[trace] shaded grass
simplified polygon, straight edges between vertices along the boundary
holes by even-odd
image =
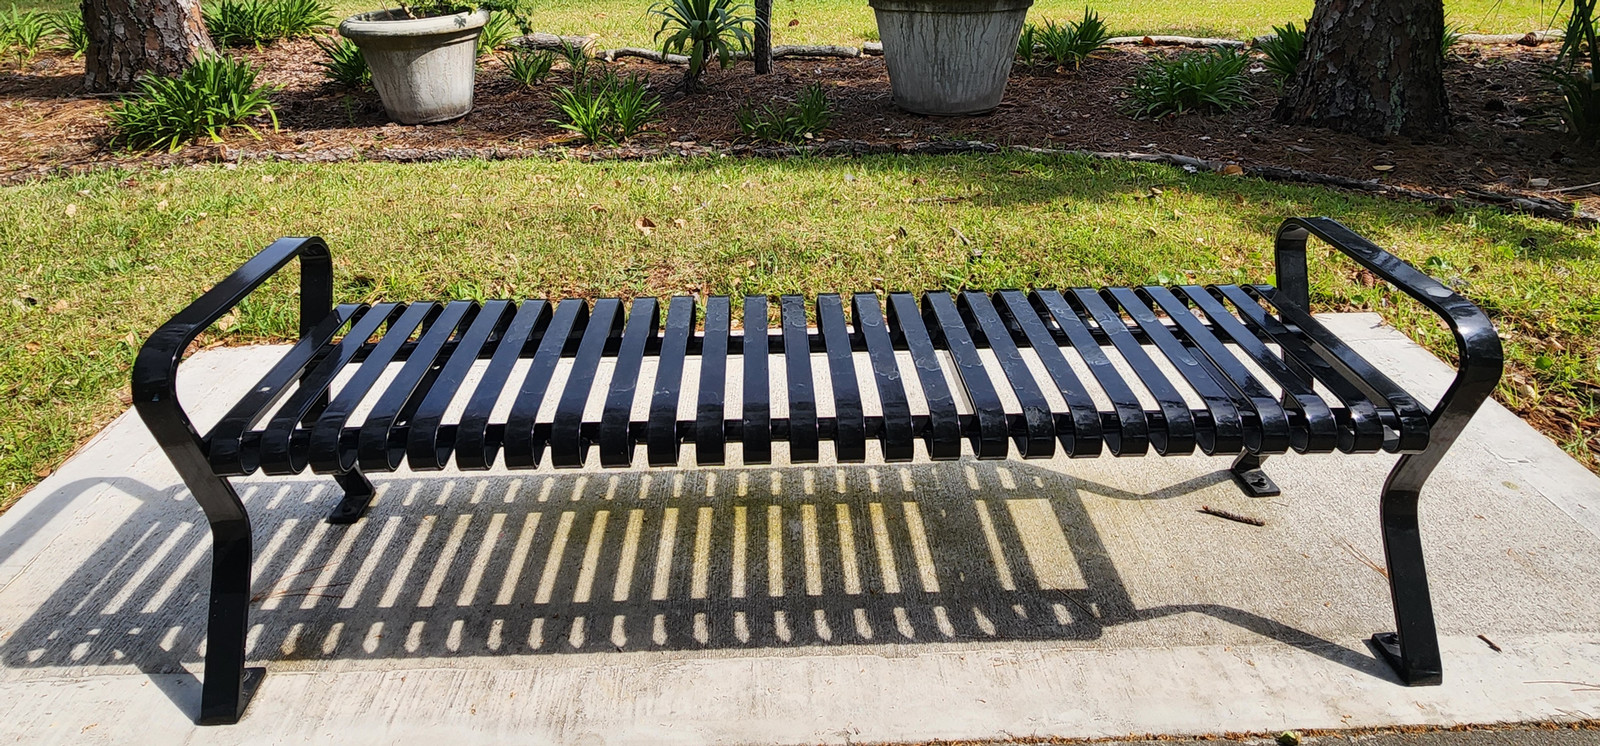
[[[1142,0],[1095,0],[1087,4],[1104,16],[1114,34],[1171,33],[1242,38],[1270,32],[1273,25],[1293,21],[1301,24],[1310,14],[1313,0],[1185,0],[1157,4]],[[645,13],[650,4],[641,0],[547,0],[532,4],[529,17],[535,30],[566,34],[599,34],[604,47],[650,46],[655,27]],[[862,0],[776,0],[773,12],[774,44],[860,44],[863,29],[876,28],[871,9]],[[1517,33],[1550,27],[1557,5],[1550,0],[1446,0],[1445,7],[1452,21],[1468,32]],[[1030,11],[1030,21],[1081,19],[1085,5],[1082,0],[1038,0]],[[332,0],[336,19],[387,5],[373,0]],[[18,7],[60,10],[77,8],[74,0],[23,0]],[[790,20],[800,20],[800,25],[789,27]]]
[[[1600,241],[1592,233],[1529,218],[1476,210],[1443,217],[1419,205],[1141,164],[1101,163],[1074,158],[1009,155],[768,161],[710,160],[616,163],[541,162],[214,166],[134,175],[107,173],[8,188],[0,202],[0,360],[0,500],[11,501],[125,405],[129,365],[141,339],[199,293],[279,235],[324,235],[334,249],[337,297],[343,300],[623,295],[816,293],[886,286],[893,289],[1270,281],[1270,233],[1284,215],[1334,215],[1399,255],[1460,287],[1497,314],[1515,370],[1501,390],[1501,399],[1538,419],[1563,397],[1593,412],[1600,354],[1592,332],[1600,318]],[[1455,349],[1438,322],[1385,289],[1366,287],[1353,265],[1313,252],[1314,293],[1320,306],[1373,308],[1438,353]],[[212,341],[282,340],[295,334],[293,286],[290,280],[266,287]],[[1578,435],[1546,426],[1574,452],[1586,452]],[[640,216],[660,226],[647,235],[633,226]]]

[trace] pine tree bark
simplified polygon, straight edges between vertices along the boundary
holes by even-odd
[[[753,37],[752,54],[756,74],[770,74],[772,67],[771,21],[772,0],[755,0],[754,4],[756,21]]]
[[[1315,125],[1368,136],[1439,133],[1449,128],[1448,104],[1443,81],[1441,43],[1444,25],[1442,0],[1318,0],[1307,28],[1305,56],[1273,115],[1281,122]]]
[[[200,0],[82,0],[82,9],[89,43],[85,58],[85,87],[93,92],[131,89],[135,80],[145,74],[172,75],[188,67],[198,54],[215,52],[202,20]]]

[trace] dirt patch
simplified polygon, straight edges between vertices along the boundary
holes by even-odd
[[[1126,83],[1151,54],[1173,54],[1164,48],[1122,47],[1106,51],[1075,73],[1043,66],[1014,72],[1002,107],[983,117],[932,118],[905,113],[894,107],[882,58],[778,60],[773,75],[754,76],[746,65],[708,73],[704,92],[688,95],[670,93],[682,76],[681,67],[628,58],[615,64],[621,72],[647,75],[666,95],[662,122],[636,142],[661,149],[670,143],[731,144],[740,139],[733,113],[746,103],[791,99],[806,85],[818,81],[827,88],[837,115],[827,138],[899,145],[946,140],[969,140],[1060,149],[1177,153],[1215,161],[1285,167],[1448,194],[1464,191],[1533,192],[1600,181],[1600,152],[1576,145],[1560,131],[1551,85],[1540,76],[1555,54],[1554,45],[1531,48],[1507,45],[1461,47],[1445,69],[1456,125],[1453,133],[1425,138],[1367,138],[1275,123],[1269,115],[1277,97],[1269,75],[1258,68],[1252,75],[1256,107],[1226,115],[1186,116],[1156,121],[1135,120],[1121,113]],[[478,78],[475,111],[444,125],[405,127],[387,122],[375,93],[348,91],[325,81],[317,63],[322,53],[307,39],[241,52],[262,68],[262,81],[284,87],[273,96],[282,130],[257,140],[238,132],[226,141],[230,154],[427,149],[539,149],[574,143],[572,135],[556,126],[549,92],[567,76],[560,70],[546,83],[531,90],[512,82],[496,59],[486,60]],[[169,154],[131,154],[112,146],[107,99],[84,97],[80,88],[81,62],[46,56],[24,73],[0,76],[0,182],[121,163],[212,160],[222,156],[219,148],[203,144]],[[1565,195],[1600,208],[1600,191]]]

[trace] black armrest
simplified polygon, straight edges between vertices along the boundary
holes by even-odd
[[[1291,305],[1309,314],[1309,286],[1306,259],[1307,237],[1314,235],[1418,301],[1442,318],[1451,330],[1457,342],[1459,358],[1457,377],[1428,416],[1432,434],[1429,451],[1441,455],[1497,384],[1503,370],[1503,353],[1500,339],[1490,319],[1479,307],[1415,268],[1330,218],[1287,218],[1277,232],[1275,244],[1277,283],[1275,303]]]
[[[132,374],[132,396],[135,407],[162,446],[170,451],[187,440],[198,446],[202,440],[178,403],[176,393],[177,369],[185,350],[199,335],[295,258],[300,260],[300,333],[304,335],[331,311],[332,305],[331,255],[325,241],[316,237],[287,237],[275,241],[171,319],[148,338],[137,355]]]

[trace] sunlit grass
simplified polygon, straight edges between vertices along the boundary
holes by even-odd
[[[729,159],[647,163],[483,162],[208,167],[130,176],[110,173],[7,188],[0,203],[0,443],[0,497],[9,502],[124,406],[128,367],[143,336],[278,235],[323,234],[332,245],[341,300],[623,295],[820,293],[886,286],[897,289],[1271,280],[1270,233],[1284,215],[1333,215],[1494,310],[1515,367],[1500,396],[1519,408],[1571,396],[1600,379],[1594,327],[1600,319],[1600,242],[1592,233],[1526,217],[1468,210],[1443,218],[1425,206],[1245,179],[1189,174],[1165,167],[1013,155],[996,157],[879,157],[851,160],[746,161]],[[1313,268],[1320,307],[1371,307],[1438,352],[1454,348],[1434,319],[1387,291],[1360,285],[1354,266],[1318,253]],[[230,341],[286,338],[295,332],[292,283],[280,283],[253,299],[226,334]],[[656,223],[648,236],[634,226],[640,216]]]
[[[1313,0],[1183,0],[1158,4],[1141,0],[1098,0],[1086,4],[1100,12],[1116,34],[1170,33],[1241,38],[1270,32],[1272,26],[1309,17]],[[651,3],[640,0],[546,0],[532,4],[530,19],[535,30],[574,35],[598,34],[604,47],[651,45],[655,25],[645,13]],[[860,44],[865,29],[875,29],[872,11],[864,0],[776,0],[773,12],[775,44]],[[1451,20],[1470,32],[1519,33],[1551,27],[1558,5],[1542,0],[1448,0],[1444,3]],[[1038,0],[1030,11],[1031,20],[1081,18],[1085,4],[1080,0]],[[381,6],[368,0],[334,0],[335,17],[341,18]],[[56,10],[77,8],[72,0],[26,0],[19,6]]]

